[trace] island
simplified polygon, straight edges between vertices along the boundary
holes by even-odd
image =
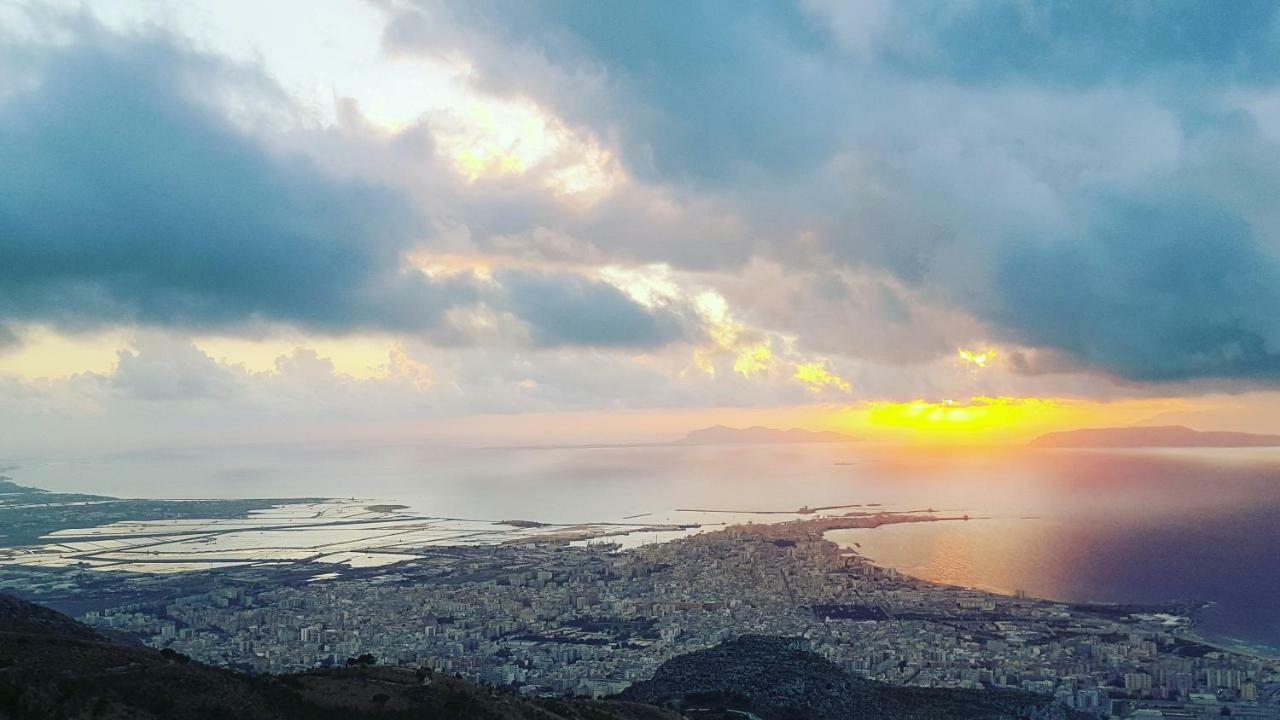
[[[1122,448],[1169,447],[1280,447],[1280,435],[1273,435],[1223,431],[1199,431],[1183,426],[1139,426],[1134,427],[1092,428],[1047,433],[1032,440],[1030,445],[1034,447],[1057,448]]]
[[[374,505],[365,506],[365,510],[375,513],[392,513],[401,510],[409,509],[409,506],[401,504],[376,504]]]
[[[683,439],[675,441],[674,445],[754,444],[846,443],[858,441],[857,437],[830,431],[813,431],[795,428],[785,430],[760,426],[754,426],[746,428],[736,428],[718,425],[689,432]]]

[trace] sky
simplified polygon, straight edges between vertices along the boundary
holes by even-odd
[[[777,1],[664,2],[352,0],[17,2],[0,5],[0,456],[328,437],[491,444],[662,439],[714,422],[834,429],[892,441],[1021,442],[1048,429],[1137,423],[1280,432],[1280,137],[1280,7],[1271,2]]]

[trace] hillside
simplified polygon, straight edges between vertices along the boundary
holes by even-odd
[[[682,445],[743,444],[788,444],[811,443],[844,443],[857,441],[856,437],[829,431],[813,431],[793,428],[785,430],[760,426],[745,428],[734,428],[721,425],[690,431],[684,438],[673,443]]]
[[[1080,448],[1099,447],[1280,447],[1280,435],[1271,435],[1218,431],[1198,431],[1182,426],[1151,426],[1137,427],[1094,428],[1054,432],[1036,437],[1030,444],[1036,447]]]
[[[175,653],[121,645],[56,612],[0,594],[0,718],[18,720],[66,719],[207,720],[323,720],[327,718],[450,718],[488,720],[673,720],[673,714],[650,707],[619,702],[582,700],[527,700],[511,692],[481,687],[448,677],[397,667],[354,667],[275,677],[254,677],[201,665]]]
[[[483,687],[443,675],[409,668],[369,666],[335,668],[281,676],[254,676],[208,667],[175,653],[120,644],[59,613],[0,594],[0,718],[7,720],[79,719],[190,720],[285,720],[442,718],[469,720],[677,720],[676,709],[706,720],[738,718],[744,710],[766,720],[890,720],[1035,718],[1039,720],[1064,720],[1077,717],[1044,697],[1020,692],[904,688],[853,678],[819,655],[794,648],[792,640],[748,635],[709,649],[679,656],[661,665],[651,680],[639,682],[612,700],[523,698],[511,690]]]
[[[988,720],[1035,717],[1043,720],[1087,717],[1055,705],[1049,697],[1019,692],[913,688],[896,687],[852,677],[823,657],[797,648],[792,640],[745,635],[712,648],[676,657],[659,666],[653,678],[628,687],[620,696],[625,700],[681,709],[685,714],[702,718],[741,718],[746,711],[765,720],[920,720],[940,718],[955,720]]]

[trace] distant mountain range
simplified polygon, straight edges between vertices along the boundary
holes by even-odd
[[[1109,447],[1133,448],[1148,447],[1280,447],[1280,435],[1271,435],[1221,431],[1198,431],[1182,426],[1094,428],[1055,432],[1039,436],[1030,442],[1031,446],[1066,448]]]
[[[577,444],[565,445],[558,444],[544,445],[493,446],[494,449],[521,449],[525,450],[629,448],[686,446],[741,444],[772,445],[814,443],[843,443],[858,442],[860,438],[835,432],[798,429],[781,429],[759,426],[744,428],[735,428],[722,425],[717,425],[688,432],[683,438],[670,441]]]
[[[844,443],[855,442],[858,438],[848,435],[827,431],[812,431],[801,429],[779,429],[760,426],[745,428],[734,428],[720,425],[691,431],[684,438],[673,443],[679,445],[750,444]]]

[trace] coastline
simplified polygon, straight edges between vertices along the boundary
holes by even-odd
[[[902,568],[874,561],[862,553],[860,543],[843,543],[826,536],[836,530],[872,529],[887,525],[977,520],[983,517],[943,515],[927,510],[892,511],[871,503],[826,506],[787,511],[744,511],[700,509],[700,513],[736,513],[761,516],[762,523],[746,522],[747,526],[776,528],[780,534],[799,534],[812,541],[817,536],[837,546],[843,552],[854,554],[870,565],[922,583],[971,590],[1004,597],[1020,597],[1018,593],[996,587],[947,583],[922,578]],[[474,521],[506,526],[493,541],[503,544],[573,544],[597,542],[611,543],[632,535],[641,541],[626,548],[653,543],[662,544],[703,532],[715,532],[725,527],[715,524],[596,523],[558,524],[527,520]],[[1181,604],[1175,613],[1187,622],[1174,632],[1185,641],[1223,652],[1269,660],[1280,658],[1280,647],[1205,632],[1200,613],[1212,603]],[[309,508],[301,515],[309,515],[330,531],[349,526],[422,522],[443,520],[402,512],[412,508],[389,501],[329,499],[329,503],[350,505],[355,514],[349,517],[337,517]],[[274,514],[293,515],[308,503],[325,502],[315,498],[280,498],[255,501],[217,501],[185,500],[168,502],[186,508],[208,508],[215,503],[266,503],[266,507],[246,506],[226,515],[244,520]],[[1104,611],[1136,606],[1104,601],[1076,602],[1044,597],[1030,597],[1026,599]],[[201,536],[245,530],[234,521],[216,530],[199,522]],[[395,556],[378,548],[363,549],[392,564],[404,555]],[[295,558],[276,558],[283,561],[308,562],[319,559],[318,555],[304,553]],[[292,529],[298,529],[299,516],[275,519]],[[46,499],[60,495],[35,488],[23,488]],[[1163,612],[1176,603],[1153,603],[1146,609]],[[836,515],[818,515],[824,510],[859,508]],[[75,559],[97,560],[96,554],[85,552]],[[253,561],[245,557],[227,558],[239,564]],[[184,522],[169,516],[158,524]],[[135,529],[125,536],[142,539]],[[119,537],[99,534],[94,540]],[[272,529],[268,522],[253,529]],[[109,498],[112,502],[127,503],[132,501]],[[173,529],[165,528],[165,535],[173,534]],[[149,565],[153,569],[157,560],[151,559]],[[472,533],[458,532],[458,538]],[[793,516],[783,521],[779,515]],[[647,512],[631,518],[646,517]],[[170,569],[182,569],[179,563]],[[347,558],[341,560],[355,567]]]
[[[1256,643],[1236,638],[1206,634],[1200,631],[1200,614],[1217,603],[1203,602],[1193,609],[1188,629],[1181,635],[1196,643],[1222,651],[1270,661],[1280,659],[1280,649],[1264,643]]]
[[[331,626],[341,639],[378,656],[395,657],[409,645],[420,658],[454,658],[454,635],[444,636],[437,628],[498,644],[481,653],[471,652],[460,670],[478,678],[521,657],[542,657],[556,648],[609,647],[607,652],[569,664],[548,663],[534,683],[603,676],[611,671],[646,677],[665,656],[705,648],[726,637],[752,633],[808,638],[813,650],[864,678],[911,687],[971,687],[974,672],[990,672],[989,685],[1051,694],[1055,682],[1078,683],[1080,658],[1092,658],[1086,670],[1099,693],[1115,692],[1117,674],[1149,672],[1161,658],[1180,658],[1199,667],[1249,668],[1260,662],[1277,673],[1280,661],[1197,642],[1183,619],[1171,624],[1170,607],[1061,603],[1039,598],[1006,595],[923,580],[875,564],[825,536],[832,530],[963,519],[958,517],[880,511],[773,522],[747,522],[627,549],[608,543],[580,546],[555,541],[437,546],[413,558],[374,567],[333,568],[325,574],[306,562],[158,577],[105,572],[87,596],[66,592],[62,572],[39,577],[45,603],[79,611],[94,624],[127,627],[154,644],[218,663],[243,665],[256,673],[306,669],[324,661],[303,631],[327,620],[335,601],[352,615]],[[252,630],[281,607],[290,609],[288,632],[265,637]],[[189,624],[188,637],[172,635],[176,620]],[[540,607],[543,614],[512,614],[513,607]],[[249,647],[262,643],[279,651],[262,656]],[[510,624],[497,638],[490,635],[493,623]],[[519,527],[497,528],[498,533],[519,535]],[[234,585],[236,602],[219,592]],[[24,594],[33,594],[35,583],[24,583]]]
[[[1111,612],[1130,608],[1147,612],[1163,612],[1183,618],[1187,626],[1175,630],[1173,634],[1187,641],[1218,651],[1270,661],[1280,660],[1280,648],[1266,643],[1253,642],[1237,638],[1206,633],[1202,627],[1202,612],[1215,605],[1214,601],[1198,600],[1190,602],[1173,600],[1149,603],[1128,603],[1099,600],[1076,601],[1029,595],[1023,595],[1026,599],[1069,606],[1074,608],[1107,611]],[[824,530],[824,538],[840,547],[845,552],[855,554],[870,565],[898,573],[913,580],[931,585],[978,591],[1006,597],[1019,597],[1018,593],[987,585],[960,585],[923,578],[899,567],[878,562],[863,554],[860,547],[849,547],[845,544],[827,537]],[[884,525],[901,524],[897,522],[883,522],[873,525],[833,527],[828,530],[861,529],[873,529]],[[959,518],[936,518],[936,520],[953,520]],[[911,522],[926,522],[929,520],[912,520]]]

